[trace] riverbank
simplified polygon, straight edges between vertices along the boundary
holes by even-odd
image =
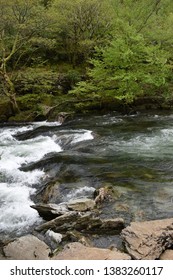
[[[6,244],[1,243],[0,254],[0,260],[88,260],[159,260],[173,260],[173,218],[168,219],[140,222],[132,222],[129,226],[125,227],[123,219],[119,218],[104,221],[93,215],[95,201],[90,200],[83,198],[67,203],[65,207],[61,205],[40,205],[33,208],[38,210],[40,215],[49,221],[42,224],[36,228],[33,234],[26,235],[11,241],[6,242]],[[94,247],[92,241],[92,234],[107,235],[119,233],[123,243],[123,249],[120,250],[113,244],[107,248]],[[55,216],[51,220],[51,215]]]
[[[52,121],[59,121],[61,113],[65,111],[65,118],[62,120],[74,118],[74,116],[83,115],[104,114],[116,111],[123,114],[134,114],[138,112],[152,111],[171,111],[173,108],[172,106],[173,102],[170,100],[166,102],[165,100],[156,98],[140,98],[129,104],[122,101],[111,98],[106,98],[99,99],[85,98],[81,99],[67,94],[65,95],[61,94],[58,96],[53,96],[45,94],[41,95],[29,94],[25,95],[17,98],[17,102],[19,106],[20,111],[14,114],[10,103],[7,99],[3,97],[0,102],[0,123],[9,122],[22,122],[45,121],[43,120]]]

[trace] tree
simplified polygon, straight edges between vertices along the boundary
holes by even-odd
[[[125,30],[123,34],[112,41],[111,45],[105,48],[97,49],[97,58],[91,60],[92,68],[88,70],[88,80],[80,82],[77,86],[71,93],[81,95],[83,96],[88,94],[92,96],[99,96],[103,98],[108,97],[113,97],[117,99],[123,100],[126,102],[130,102],[142,95],[149,94],[153,94],[160,87],[166,85],[166,79],[168,71],[167,64],[167,54],[157,46],[152,45],[148,45],[145,41],[143,36],[139,34],[129,26],[129,28]]]
[[[75,1],[67,0],[55,0],[52,5],[52,13],[55,13],[57,15],[59,28],[58,36],[59,46],[61,46],[61,49],[66,51],[69,61],[74,67],[82,61],[86,61],[89,56],[96,45],[101,44],[110,37],[110,30],[112,29],[112,25],[113,11],[109,3],[105,0],[101,1],[97,0],[73,0]]]
[[[53,0],[41,0],[40,2],[46,9],[50,7],[52,3]]]
[[[9,99],[12,105],[14,113],[18,112],[19,110],[16,100],[16,94],[14,84],[12,80],[12,75],[11,71],[12,67],[12,62],[15,56],[15,64],[17,64],[22,56],[22,52],[25,52],[26,46],[30,45],[32,38],[43,28],[44,22],[40,26],[40,21],[44,8],[40,7],[39,0],[1,0],[0,5],[0,75],[1,79],[0,80],[3,88],[3,92]]]
[[[130,26],[134,26],[132,27],[135,28],[138,33],[142,31],[146,26],[150,25],[152,19],[158,12],[162,7],[164,2],[167,1],[172,1],[170,0],[110,0],[116,16],[115,18],[115,22],[119,23],[120,19],[126,23]]]

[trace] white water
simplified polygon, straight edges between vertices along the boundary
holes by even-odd
[[[123,139],[113,140],[112,140],[110,145],[109,145],[108,149],[115,151],[119,151],[137,156],[141,156],[149,158],[160,158],[160,159],[164,158],[164,159],[172,157],[173,153],[173,128],[164,128],[166,129],[161,129],[153,131],[149,129],[147,135],[146,133],[142,133],[134,136],[134,135],[129,139],[124,140],[124,136],[123,135]]]
[[[34,204],[30,197],[37,191],[33,185],[40,184],[45,174],[43,170],[36,170],[28,172],[24,172],[19,169],[22,164],[38,161],[46,154],[52,152],[58,152],[62,151],[60,144],[56,142],[55,135],[49,136],[39,136],[33,139],[22,141],[18,141],[12,136],[18,133],[33,129],[39,126],[57,126],[59,123],[51,123],[44,122],[40,123],[34,123],[25,127],[5,128],[0,128],[0,234],[7,234],[14,233],[17,235],[27,231],[33,224],[40,221],[41,219],[35,210],[30,207],[30,205]],[[86,130],[79,130],[74,132],[73,141],[76,142],[92,139],[91,132]]]
[[[86,130],[81,130],[80,133],[78,132],[74,135],[74,139],[73,139],[72,143],[76,143],[87,140],[90,140],[94,138],[92,134],[92,131]]]
[[[88,196],[92,196],[95,190],[95,188],[86,186],[85,186],[83,187],[82,187],[78,189],[72,189],[68,195],[67,196],[67,200],[73,199],[74,198],[78,198]]]

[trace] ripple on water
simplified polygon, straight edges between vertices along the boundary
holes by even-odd
[[[68,152],[77,150],[80,156],[88,156],[87,164],[77,161],[77,163],[68,163],[69,170],[78,170],[76,180],[63,181],[63,171],[66,170],[66,162],[62,162],[63,168],[56,168],[60,174],[63,195],[61,198],[66,201],[81,196],[90,196],[93,192],[95,188],[109,184],[120,194],[111,202],[106,202],[102,208],[104,217],[111,217],[120,216],[125,218],[127,223],[133,220],[139,220],[163,218],[173,216],[173,124],[172,122],[173,116],[155,114],[149,115],[121,116],[117,114],[111,114],[103,116],[82,117],[79,122],[73,123],[74,128],[66,126],[59,127],[59,123],[36,123],[28,125],[24,127],[6,127],[0,128],[0,209],[2,214],[0,217],[0,233],[5,232],[17,234],[26,230],[36,222],[40,221],[36,211],[30,208],[36,185],[40,186],[45,175],[44,168],[26,172],[19,170],[21,164],[36,162],[41,159],[47,154],[53,152],[61,152],[64,148]],[[45,126],[46,132],[40,134],[33,138],[27,140],[19,141],[13,137],[13,135],[37,128],[40,125]],[[92,158],[101,159],[92,161]],[[56,179],[59,174],[55,173]]]

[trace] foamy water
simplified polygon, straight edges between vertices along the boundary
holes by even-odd
[[[150,158],[150,157],[159,158],[163,158],[161,157],[167,158],[172,157],[173,149],[173,128],[168,128],[166,129],[160,129],[156,131],[153,132],[149,130],[147,134],[145,133],[141,133],[141,135],[139,135],[133,136],[128,139],[116,139],[115,140],[111,139],[108,149],[115,151],[121,151],[124,153],[132,154],[136,156],[144,156]]]
[[[72,143],[77,143],[82,141],[91,140],[94,138],[92,134],[92,131],[86,130],[82,130],[74,135],[74,139],[73,139]]]
[[[34,224],[41,221],[41,219],[36,211],[29,206],[34,204],[30,197],[36,192],[35,186],[40,184],[45,174],[43,170],[36,169],[32,171],[25,172],[20,170],[21,165],[37,161],[44,157],[47,154],[53,152],[62,152],[61,144],[57,142],[55,135],[49,136],[39,136],[33,139],[23,141],[19,141],[13,136],[19,133],[31,130],[39,126],[56,126],[61,125],[56,122],[52,123],[44,122],[39,123],[33,123],[25,127],[3,128],[0,129],[0,214],[0,235],[13,233],[15,235],[21,234],[26,231]],[[75,131],[71,140],[75,142],[84,141],[88,139],[92,139],[91,132],[86,130]]]

